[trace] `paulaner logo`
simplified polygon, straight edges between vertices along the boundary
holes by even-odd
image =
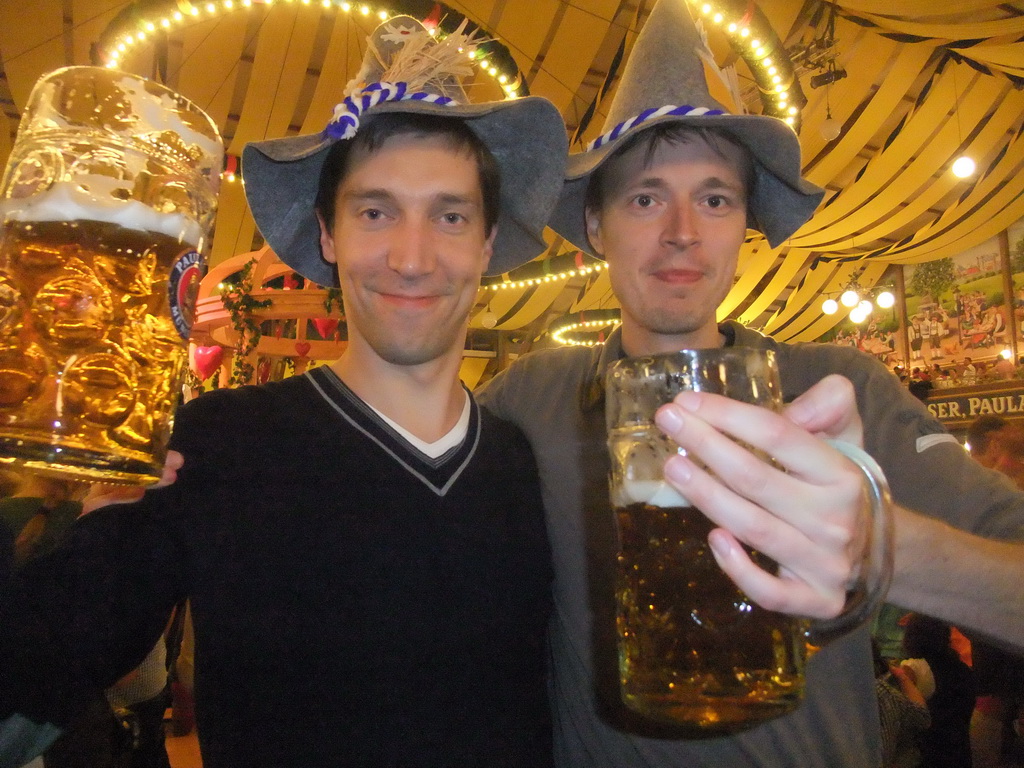
[[[195,306],[199,284],[205,272],[203,260],[200,254],[193,250],[183,254],[174,265],[171,270],[168,289],[171,316],[175,327],[182,339],[188,340],[195,317]]]

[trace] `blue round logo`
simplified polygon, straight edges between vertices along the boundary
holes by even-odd
[[[188,340],[195,318],[195,306],[199,285],[205,271],[203,257],[195,250],[184,253],[172,267],[168,286],[171,317],[175,327],[182,339]]]

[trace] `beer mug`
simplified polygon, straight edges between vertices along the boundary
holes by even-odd
[[[616,597],[620,687],[624,705],[654,721],[671,724],[696,737],[739,731],[793,710],[803,698],[805,662],[811,647],[864,621],[884,596],[892,570],[890,502],[884,476],[871,458],[858,448],[835,440],[833,444],[860,466],[867,479],[872,503],[871,538],[843,616],[829,621],[812,621],[769,611],[753,603],[717,565],[706,538],[715,525],[664,479],[662,469],[668,456],[686,453],[653,423],[656,410],[684,390],[710,392],[778,411],[782,406],[781,386],[773,351],[748,348],[721,348],[624,359],[611,366],[606,376],[606,408],[611,465],[610,492],[618,533]],[[771,573],[778,568],[767,556],[747,548],[753,561]]]
[[[0,462],[81,480],[145,485],[160,479],[173,417],[187,363],[187,343],[214,218],[224,147],[215,123],[191,102],[163,86],[131,74],[98,67],[68,67],[43,76],[32,90],[0,188]]]

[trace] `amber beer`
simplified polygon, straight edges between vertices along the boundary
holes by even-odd
[[[194,303],[213,225],[224,149],[216,124],[196,105],[162,85],[132,74],[102,67],[67,67],[42,76],[31,93],[0,186],[0,462],[73,479],[144,485],[159,479],[184,374]]]
[[[683,390],[713,392],[772,409],[781,408],[781,388],[772,351],[729,348],[620,359],[609,368],[606,379],[606,408],[610,461],[610,497],[618,532],[616,604],[621,697],[627,707],[655,722],[671,724],[685,735],[701,737],[741,730],[793,710],[803,698],[807,622],[761,609],[739,590],[719,567],[707,543],[712,524],[663,478],[664,461],[682,450],[656,427],[653,419],[658,408]],[[776,565],[754,551],[752,557],[771,572]]]
[[[731,732],[793,710],[801,700],[806,644],[788,617],[759,608],[740,591],[717,565],[706,541],[713,524],[693,506],[660,506],[640,502],[614,508],[619,534],[619,550],[617,560],[617,618],[622,696],[627,706],[655,721],[690,727],[692,736]],[[773,569],[773,564],[759,552],[752,555],[761,566]]]
[[[137,228],[91,219],[6,221],[0,237],[0,418],[0,452],[38,469],[90,479],[149,482],[158,479],[187,352],[178,328],[190,325],[199,270],[174,266],[199,262],[194,243],[184,242],[180,234],[157,231],[162,223],[172,232],[181,221],[141,209]]]
[[[862,552],[846,608],[836,619],[810,621],[761,609],[733,584],[716,562],[707,542],[713,524],[663,477],[665,461],[685,451],[655,426],[655,411],[683,391],[707,392],[776,411],[782,408],[781,382],[773,350],[727,347],[621,359],[610,365],[606,377],[606,415],[610,464],[609,491],[618,531],[616,601],[621,695],[627,708],[696,737],[743,730],[793,710],[803,698],[805,661],[812,641],[818,644],[845,633],[868,618],[884,597],[892,567],[892,522],[888,490],[884,476],[873,459],[857,447],[834,440],[831,447],[858,465],[864,474],[870,503],[869,543]],[[767,572],[776,573],[777,565],[761,553],[747,550],[754,562]],[[772,459],[746,445],[765,462]]]

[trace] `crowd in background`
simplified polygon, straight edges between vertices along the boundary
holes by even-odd
[[[894,605],[885,605],[874,622],[876,686],[883,737],[883,768],[1021,768],[1024,764],[1024,658],[988,642],[984,636],[974,634],[967,636],[954,627],[927,616],[909,613]],[[979,416],[968,429],[966,448],[981,465],[1000,472],[1024,490],[1024,425],[993,415]]]
[[[44,768],[170,768],[164,742],[168,727],[177,735],[187,734],[194,726],[191,690],[193,640],[184,604],[174,614],[165,633],[140,665],[94,700],[39,759],[28,765]],[[89,485],[10,468],[0,470],[0,583],[15,568],[56,548],[69,534],[74,521],[83,513],[83,500],[89,489]],[[165,724],[165,717],[173,711],[174,720]]]
[[[971,386],[979,384],[1013,380],[1024,378],[1024,355],[1015,363],[1010,359],[1000,356],[992,360],[982,360],[974,361],[970,356],[945,366],[935,362],[930,366],[917,366],[907,367],[897,364],[891,370],[910,390],[918,399],[925,400],[932,390]]]

